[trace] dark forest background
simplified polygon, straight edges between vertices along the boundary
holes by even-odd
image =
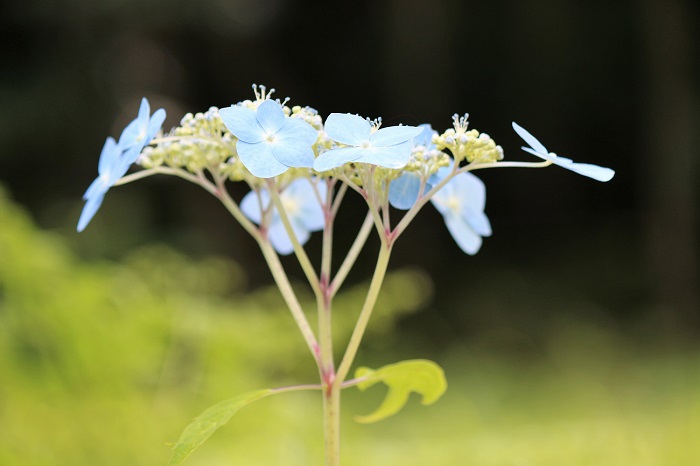
[[[560,321],[593,322],[645,344],[698,340],[700,331],[698,259],[698,154],[699,132],[698,4],[681,0],[549,1],[488,1],[410,0],[377,1],[205,0],[198,1],[133,0],[5,2],[0,11],[0,180],[13,200],[25,207],[42,228],[64,236],[82,257],[91,260],[120,258],[140,245],[162,241],[192,256],[225,255],[244,265],[251,289],[272,282],[254,243],[204,191],[175,179],[155,178],[112,190],[90,227],[80,236],[75,231],[83,192],[96,175],[98,156],[106,135],[116,136],[135,115],[142,95],[169,113],[165,127],[175,126],[184,113],[226,106],[252,96],[251,83],[277,88],[276,96],[316,108],[324,117],[335,111],[383,118],[386,124],[431,124],[439,131],[451,126],[451,114],[470,112],[471,126],[491,135],[505,150],[507,160],[528,160],[510,123],[517,120],[559,155],[614,168],[618,175],[606,185],[554,167],[543,170],[492,170],[477,173],[487,184],[487,210],[495,232],[475,258],[461,254],[432,207],[421,214],[395,249],[392,267],[411,265],[425,270],[433,280],[434,296],[426,310],[402,320],[407,342],[440,348],[457,341],[481,340],[491,349],[518,352],[536,347],[539,334],[555,331]],[[349,235],[338,240],[340,248],[348,245],[363,216],[360,199],[352,199],[344,208]],[[369,277],[376,252],[369,248],[351,277],[355,282]],[[301,278],[293,259],[284,263]]]

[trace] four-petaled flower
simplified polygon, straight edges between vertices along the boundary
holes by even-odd
[[[141,102],[137,118],[128,124],[123,130],[118,143],[119,147],[124,151],[132,150],[124,154],[130,157],[129,165],[136,162],[141,151],[153,138],[164,122],[166,114],[164,109],[159,109],[150,116],[150,106],[148,100],[144,97]]]
[[[94,180],[88,188],[83,197],[86,202],[80,216],[77,228],[77,232],[82,232],[89,223],[101,205],[105,194],[127,171],[131,163],[126,163],[126,159],[122,154],[122,150],[112,137],[108,137],[103,147],[98,164],[98,172],[99,176]]]
[[[525,151],[559,166],[599,181],[606,182],[613,178],[615,173],[612,169],[595,165],[582,163],[577,163],[570,159],[562,157],[550,152],[532,135],[526,130],[514,122],[512,122],[513,128],[530,147],[520,147]]]
[[[315,170],[321,172],[339,167],[349,162],[366,163],[394,169],[403,168],[409,161],[412,147],[411,140],[422,132],[422,128],[410,126],[397,126],[385,128],[372,132],[372,126],[367,120],[356,115],[349,114],[331,113],[327,119],[325,125],[325,131],[330,139],[338,143],[348,146],[330,150],[317,157],[313,165]]]
[[[302,246],[310,237],[310,232],[322,230],[325,224],[324,212],[310,180],[299,178],[290,183],[280,194],[280,199],[297,239]],[[267,227],[267,236],[275,250],[280,254],[286,255],[293,252],[293,245],[280,216],[276,208],[271,205],[272,209]],[[267,190],[263,188],[259,190],[259,199],[255,191],[249,192],[243,199],[240,205],[241,210],[247,218],[259,225],[263,222],[263,212],[270,208],[270,196]],[[326,202],[327,184],[319,181],[316,185],[321,201]]]
[[[108,137],[103,147],[98,164],[98,176],[88,188],[83,197],[86,202],[80,216],[77,228],[77,232],[82,232],[89,223],[101,205],[105,194],[121,177],[125,175],[129,168],[138,158],[142,150],[153,138],[163,124],[166,114],[164,109],[159,109],[150,117],[150,107],[147,99],[143,97],[137,118],[128,124],[123,131],[117,144],[113,138]]]
[[[318,133],[311,125],[299,118],[286,117],[280,104],[272,100],[265,100],[255,110],[239,105],[221,109],[219,114],[224,124],[237,139],[236,148],[240,161],[255,177],[268,178],[280,175],[292,167],[312,167],[314,162],[314,153],[312,146],[318,138]]]
[[[443,216],[448,230],[460,248],[466,253],[472,255],[476,254],[482,245],[482,237],[489,237],[492,232],[489,220],[484,212],[486,196],[484,183],[473,174],[466,172],[457,175],[449,181],[431,198],[431,202]],[[452,167],[444,167],[438,173],[438,178],[451,171]]]

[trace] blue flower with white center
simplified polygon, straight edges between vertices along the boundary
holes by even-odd
[[[82,232],[91,220],[101,205],[105,194],[127,171],[132,162],[130,160],[133,156],[134,151],[138,154],[135,147],[126,152],[129,155],[124,155],[121,147],[117,144],[113,138],[108,137],[103,147],[98,164],[98,172],[99,176],[94,180],[88,188],[83,197],[86,202],[78,222],[77,231]]]
[[[484,183],[473,174],[466,172],[457,175],[448,182],[431,198],[431,202],[443,216],[448,230],[460,248],[466,253],[472,255],[476,254],[482,245],[482,237],[489,237],[492,233],[490,223],[484,212],[486,196]],[[441,178],[451,171],[451,167],[445,167],[436,174]]]
[[[318,131],[301,119],[286,117],[280,104],[272,100],[264,100],[255,110],[239,105],[232,106],[219,111],[222,122],[237,139],[236,148],[240,161],[255,177],[268,178],[280,175],[292,167],[312,167],[314,162],[314,152],[312,147],[318,138]]]
[[[606,182],[613,178],[615,173],[612,169],[591,164],[577,163],[570,159],[562,157],[550,152],[532,135],[526,130],[514,122],[512,122],[513,128],[518,134],[530,147],[520,147],[525,151],[559,166],[575,172],[581,175],[589,177],[599,181]]]
[[[396,208],[402,210],[408,210],[414,205],[420,192],[421,176],[415,172],[405,172],[397,178],[391,181],[389,188],[388,200],[391,205]],[[432,142],[433,135],[438,133],[428,124],[423,124],[419,126],[423,131],[413,139],[413,150],[421,150],[423,154],[436,149],[436,146]],[[426,192],[433,187],[429,179],[424,188]]]
[[[134,149],[128,153],[131,158],[129,165],[136,161],[142,149],[149,144],[164,122],[166,114],[164,109],[159,109],[150,116],[150,106],[148,100],[144,97],[141,102],[137,118],[128,124],[124,129],[119,139],[119,145],[123,151]]]
[[[422,132],[422,128],[410,126],[398,126],[383,128],[373,132],[371,124],[367,120],[355,115],[349,114],[331,113],[327,119],[324,127],[326,133],[330,139],[338,143],[348,146],[330,150],[322,154],[314,161],[313,168],[320,172],[331,170],[350,162],[371,164],[394,169],[402,168],[409,162],[412,144],[412,139]]]
[[[280,199],[296,237],[300,244],[305,244],[310,237],[311,232],[322,230],[325,224],[325,216],[314,189],[309,180],[301,178],[293,181],[280,193]],[[287,255],[293,252],[293,245],[280,216],[273,205],[267,232],[268,238],[273,247],[279,254]],[[240,205],[241,210],[247,218],[259,225],[262,220],[262,212],[267,209],[271,201],[269,193],[266,189],[260,189],[259,196],[253,191],[249,192],[243,199]],[[319,182],[316,187],[321,198],[325,203],[327,192],[327,185]]]

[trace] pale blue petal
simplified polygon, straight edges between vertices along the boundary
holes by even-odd
[[[464,201],[462,205],[469,209],[475,211],[483,211],[485,207],[486,195],[486,191],[484,183],[477,177],[471,173],[466,172],[458,175],[449,182],[450,184],[454,184],[456,195]]]
[[[319,133],[307,123],[302,120],[288,118],[284,125],[276,134],[273,142],[270,143],[274,155],[279,162],[291,167],[312,167],[314,162],[314,152],[311,145],[315,143]]]
[[[137,119],[140,122],[145,126],[148,121],[150,113],[150,106],[148,100],[143,96],[140,106]]]
[[[303,140],[311,147],[317,140],[319,135],[317,130],[305,121],[299,118],[287,118],[281,128],[276,135],[276,137],[292,137]]]
[[[444,219],[449,232],[460,248],[466,253],[470,255],[476,254],[480,248],[482,243],[482,238],[475,232],[469,226],[461,217],[455,215],[449,214],[444,216]]]
[[[293,244],[280,218],[279,220],[271,224],[268,230],[268,238],[274,249],[281,255],[289,255],[294,251]],[[308,240],[310,236],[309,232],[305,230],[302,226],[293,221],[292,220],[291,225],[297,239],[301,245],[305,244]]]
[[[411,151],[411,141],[409,140],[401,144],[385,147],[371,147],[365,150],[361,159],[356,160],[359,162],[371,164],[394,169],[402,168],[407,165],[410,159]]]
[[[101,152],[98,164],[98,173],[102,175],[107,173],[121,155],[122,151],[115,141],[112,137],[108,137],[106,140]]]
[[[552,161],[558,165],[582,175],[602,182],[606,182],[613,178],[615,174],[615,171],[609,168],[597,166],[597,165],[581,163],[558,163],[559,156]]]
[[[151,117],[149,121],[148,126],[147,135],[143,142],[143,146],[148,145],[155,135],[161,128],[163,124],[166,117],[166,113],[164,109],[160,108]]]
[[[140,154],[142,150],[141,144],[133,146],[122,154],[118,163],[116,161],[112,168],[112,173],[120,173],[115,181],[126,173],[131,165],[137,161]]]
[[[452,208],[450,204],[450,200],[455,197],[459,198],[456,194],[456,185],[453,179],[448,182],[436,193],[431,197],[431,202],[435,207],[441,214],[446,215],[450,212]]]
[[[262,209],[266,209],[270,201],[268,192],[264,189],[260,189],[260,201],[255,191],[250,191],[243,199],[240,204],[240,208],[243,214],[250,220],[259,225],[262,219],[261,203],[262,205]]]
[[[125,127],[120,136],[119,140],[118,145],[124,150],[128,149],[139,143],[139,136],[141,135],[143,128],[147,123],[136,119],[131,122]]]
[[[89,199],[103,195],[107,192],[110,187],[107,176],[101,175],[91,183],[86,191],[83,196],[83,200],[87,201]]]
[[[491,236],[492,232],[491,226],[488,218],[483,211],[478,211],[466,210],[462,212],[463,218],[470,227],[474,232],[483,237]]]
[[[281,174],[288,170],[288,166],[281,163],[274,157],[270,145],[264,142],[260,142],[252,144],[239,140],[236,144],[236,150],[241,161],[246,168],[255,176],[261,178],[270,178]]]
[[[233,135],[240,140],[249,143],[256,143],[265,139],[266,135],[264,130],[257,119],[254,111],[248,108],[236,105],[219,110],[219,114],[221,119],[224,124]]]
[[[410,172],[406,172],[399,177],[391,181],[389,188],[389,193],[388,198],[391,205],[397,209],[406,210],[410,209],[416,203],[420,189],[421,180],[419,175]]]
[[[331,150],[324,153],[315,159],[313,166],[314,169],[319,172],[323,172],[329,170],[339,167],[347,163],[356,161],[362,157],[365,152],[365,150],[361,148],[349,147],[351,148],[343,148]]]
[[[375,147],[381,147],[392,146],[404,143],[411,140],[422,133],[423,129],[419,127],[407,126],[394,126],[392,127],[382,128],[372,134],[369,139],[372,146]]]
[[[82,232],[86,227],[94,216],[101,205],[103,201],[104,197],[104,193],[96,196],[91,197],[87,200],[81,213],[77,227],[77,232]]]
[[[288,167],[313,167],[314,161],[314,150],[303,141],[298,139],[289,139],[284,141],[277,140],[273,143],[268,143],[266,140],[258,144],[266,144],[270,147],[273,154],[277,161]]]
[[[339,143],[354,146],[358,146],[370,139],[371,125],[367,120],[357,115],[336,113],[331,113],[326,120],[324,127],[329,138]]]
[[[547,154],[548,152],[544,145],[537,140],[537,139],[521,126],[514,122],[512,122],[512,126],[518,135],[537,152],[541,154]]]
[[[591,164],[577,163],[570,159],[552,154],[540,154],[525,147],[521,148],[530,153],[546,160],[550,161],[554,164],[572,171],[581,175],[586,176],[601,182],[606,182],[613,178],[615,174],[615,171],[609,168],[599,166]]]
[[[282,127],[285,121],[285,116],[280,104],[272,100],[266,100],[259,105],[257,111],[256,116],[260,126],[264,129],[267,134],[274,134]]]
[[[435,173],[428,179],[426,189],[428,189],[428,185],[431,189],[451,173],[453,169],[454,160],[451,160],[450,166],[440,167],[436,173]]]
[[[322,205],[319,202],[313,187],[308,179],[297,179],[288,186],[281,195],[282,198],[290,200],[296,204],[297,208],[295,213],[290,215],[308,231],[317,231],[323,229],[325,225],[325,217]],[[322,199],[325,201],[327,190],[327,186],[325,182],[317,183],[317,188]]]
[[[413,143],[414,146],[423,146],[429,149],[434,149],[436,146],[432,143],[432,139],[433,135],[437,134],[437,131],[433,130],[430,124],[422,124],[418,127],[422,128],[422,132],[414,138]]]

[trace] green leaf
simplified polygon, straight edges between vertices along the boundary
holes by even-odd
[[[364,416],[356,416],[355,421],[362,423],[372,423],[382,420],[395,414],[403,408],[407,401],[411,392],[422,394],[421,404],[430,405],[436,402],[446,390],[447,384],[442,368],[434,362],[427,360],[409,360],[387,365],[375,370],[365,367],[358,368],[354,377],[366,379],[357,385],[361,392],[381,381],[388,386],[388,393],[380,406],[374,413]]]
[[[246,393],[221,402],[209,408],[193,420],[185,429],[173,449],[173,453],[167,466],[175,466],[180,464],[197,448],[201,445],[220,427],[226,424],[235,413],[243,407],[253,402],[276,392],[275,390],[269,389]]]

